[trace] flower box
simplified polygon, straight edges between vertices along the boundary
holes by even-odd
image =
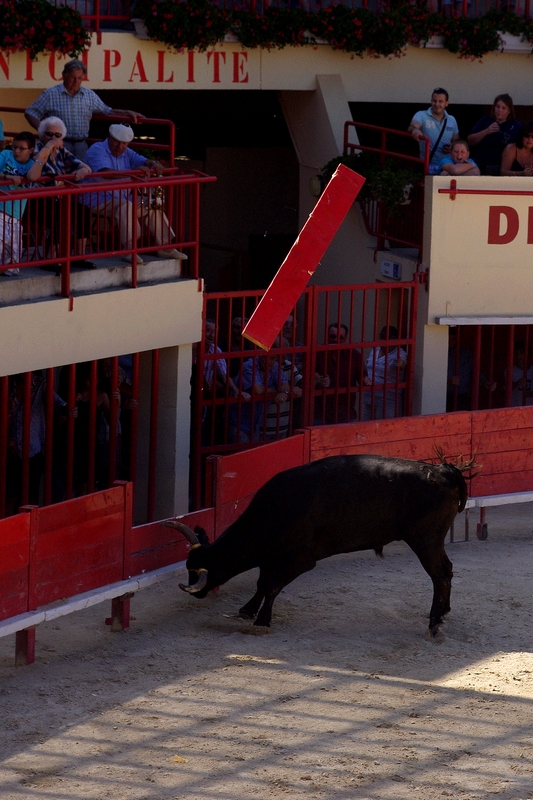
[[[506,32],[498,31],[500,37],[502,42],[501,52],[521,54],[530,54],[533,48],[532,44],[521,34],[517,36]]]
[[[444,36],[438,35],[434,35],[425,40],[419,41],[419,47],[429,49],[444,49]]]
[[[132,18],[131,22],[135,25],[135,34],[137,38],[145,40],[149,40],[150,38],[147,32],[146,26],[144,20],[139,18]]]

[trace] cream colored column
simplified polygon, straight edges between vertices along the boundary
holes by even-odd
[[[311,92],[287,91],[281,92],[281,103],[300,166],[299,224],[302,228],[318,199],[310,193],[310,179],[317,175],[328,161],[342,154],[343,150],[344,122],[352,120],[347,95],[340,74],[316,75],[316,90]],[[311,282],[320,285],[373,281],[373,249],[375,240],[366,233],[358,206],[354,204],[325,255]]]
[[[192,344],[160,349],[158,421],[156,472],[155,519],[162,519],[187,512],[189,501],[190,400],[190,381],[192,361]],[[139,430],[134,518],[136,525],[146,521],[150,416],[151,364],[151,353],[141,353],[140,369],[139,410]]]

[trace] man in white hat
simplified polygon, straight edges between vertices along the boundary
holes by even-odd
[[[168,245],[175,236],[166,216],[161,209],[147,207],[139,200],[137,207],[137,220],[133,220],[133,208],[131,191],[127,189],[117,191],[93,192],[84,196],[84,203],[89,206],[96,212],[114,219],[120,230],[122,249],[131,250],[141,234],[140,218],[144,219],[148,225],[153,239],[157,245]],[[91,168],[93,172],[143,170],[148,176],[152,170],[158,176],[163,173],[164,167],[160,162],[144,157],[127,146],[134,137],[133,131],[128,124],[119,123],[110,125],[108,138],[102,142],[95,143],[87,151],[85,161]],[[167,259],[186,260],[188,256],[174,248],[165,250],[158,250],[156,255]],[[132,262],[132,254],[127,254],[122,259],[127,262]],[[137,263],[143,263],[143,259],[138,254]]]

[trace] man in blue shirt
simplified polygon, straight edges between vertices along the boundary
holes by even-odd
[[[408,131],[416,141],[420,142],[420,157],[424,159],[426,142],[420,140],[422,136],[428,137],[430,150],[429,173],[434,175],[439,173],[439,166],[442,159],[450,153],[452,143],[459,138],[459,130],[455,118],[447,113],[446,109],[449,103],[449,94],[444,88],[438,88],[433,91],[431,99],[431,106],[425,111],[420,111],[415,114],[409,126]]]
[[[175,235],[162,209],[154,209],[143,203],[140,197],[137,206],[137,220],[133,220],[133,207],[131,190],[123,189],[115,191],[94,192],[84,195],[83,202],[95,212],[114,219],[120,230],[121,243],[124,250],[131,250],[141,235],[140,219],[147,222],[154,242],[159,246],[169,244]],[[152,170],[158,176],[163,173],[164,166],[159,162],[141,155],[127,146],[134,136],[133,130],[126,124],[112,124],[109,129],[109,135],[106,140],[94,144],[87,150],[85,161],[94,172],[143,170],[148,176]],[[157,251],[158,256],[169,259],[186,260],[188,256],[175,249]],[[132,262],[132,254],[127,254],[122,258],[127,262]],[[143,259],[137,255],[137,263],[143,263]]]

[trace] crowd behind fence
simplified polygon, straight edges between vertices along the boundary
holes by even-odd
[[[116,357],[0,377],[0,517],[16,513],[21,504],[48,505],[110,487],[116,479],[135,481],[139,437],[138,428],[139,389],[141,376],[140,354]],[[154,350],[145,364],[143,380],[151,386],[150,392],[143,392],[144,402],[151,402],[148,417],[151,431],[157,432],[158,413],[159,351]],[[148,466],[148,519],[153,518],[154,509],[157,433],[151,438],[143,437],[147,444],[147,452],[142,454]]]
[[[418,283],[398,284],[385,284],[308,288],[288,317],[279,336],[268,353],[252,346],[242,335],[242,329],[261,298],[262,291],[205,294],[203,341],[197,346],[193,379],[192,466],[194,506],[201,506],[203,464],[207,455],[237,451],[288,436],[300,427],[411,415]]]

